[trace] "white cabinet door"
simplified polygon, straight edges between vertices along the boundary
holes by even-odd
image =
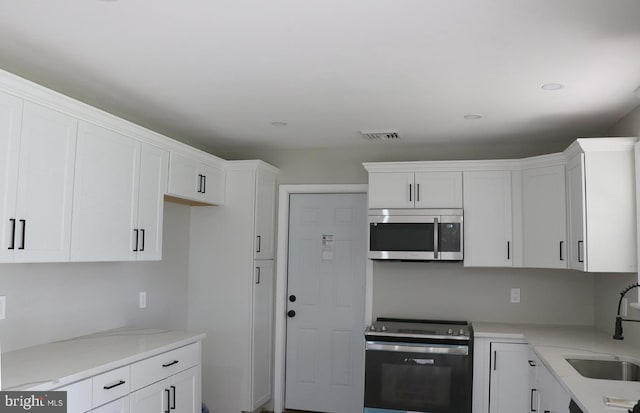
[[[569,246],[568,250],[569,268],[584,271],[586,268],[586,252],[585,237],[586,219],[584,190],[585,186],[584,161],[584,154],[579,154],[568,161],[567,168],[567,193],[569,217]]]
[[[203,202],[215,205],[219,205],[224,203],[225,189],[225,172],[223,168],[219,166],[208,164],[200,163],[198,167],[198,174],[202,176],[201,198]]]
[[[252,341],[251,345],[252,351],[252,374],[251,378],[252,410],[255,410],[271,398],[271,354],[273,306],[273,261],[255,261],[255,268],[253,289],[252,334]]]
[[[222,166],[203,163],[191,158],[172,152],[170,156],[169,177],[168,188],[167,193],[173,196],[207,204],[220,204],[224,203],[225,190],[225,172]]]
[[[61,113],[27,102],[24,105],[21,136],[17,205],[16,210],[17,226],[14,262],[45,262],[68,261],[70,255],[71,225],[77,129],[77,120]]]
[[[552,166],[527,169],[522,171],[522,184],[523,244],[523,263],[525,267],[540,268],[567,268],[566,212],[565,168],[562,164]]]
[[[140,176],[138,210],[138,225],[140,241],[137,256],[137,260],[160,260],[162,256],[163,222],[164,195],[167,185],[169,152],[148,144],[142,144],[140,168]]]
[[[20,143],[20,131],[22,115],[23,100],[10,95],[0,93],[0,220],[0,262],[12,262],[16,246],[15,233],[17,224],[16,217],[16,204],[18,177],[18,167]]]
[[[489,407],[489,413],[503,413],[526,412],[530,411],[529,376],[528,364],[529,354],[528,344],[513,343],[491,343],[491,367]]]
[[[173,413],[196,413],[200,411],[201,407],[199,398],[197,395],[197,379],[199,371],[196,367],[194,367],[177,374],[169,378],[170,402],[170,411]]]
[[[124,261],[136,259],[135,230],[137,226],[138,193],[141,143],[136,140],[86,122],[80,122],[79,129],[76,165],[71,260],[76,261]]]
[[[54,390],[58,391],[65,391],[67,394],[67,413],[83,413],[89,411],[92,406],[92,379],[89,378]]]
[[[381,173],[369,173],[369,191],[368,196],[369,204],[369,208],[414,208],[414,172],[407,173],[403,172],[396,173],[394,172],[389,173],[385,172]]]
[[[130,399],[128,395],[119,399],[113,401],[100,407],[91,410],[92,413],[130,413]]]
[[[415,189],[414,193],[415,197],[415,208],[462,208],[462,172],[426,172],[422,173],[415,173]]]
[[[202,183],[201,178],[198,172],[198,164],[191,159],[173,152],[170,155],[169,177],[168,188],[168,194],[183,198],[195,200],[200,200],[201,189]]]
[[[539,365],[537,371],[538,376],[536,381],[540,392],[540,413],[546,412],[553,413],[564,413],[568,412],[568,407],[570,403],[571,397],[558,382],[544,365]]]
[[[256,173],[255,232],[256,240],[254,259],[274,259],[274,228],[275,206],[276,178],[275,174],[258,169]]]
[[[511,171],[469,171],[464,173],[464,265],[471,267],[505,267],[512,266],[513,257],[512,232],[511,181]]]
[[[171,392],[168,386],[168,380],[162,380],[134,392],[130,394],[130,411],[136,413],[160,413],[169,411],[169,407]]]

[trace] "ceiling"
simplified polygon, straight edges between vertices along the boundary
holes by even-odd
[[[205,148],[302,148],[368,145],[359,130],[395,130],[401,135],[398,144],[461,144],[539,142],[581,136],[599,136],[640,102],[633,92],[640,84],[640,1],[636,0],[237,0],[55,0],[0,0],[0,67],[175,138]],[[542,84],[559,83],[565,87],[555,91],[542,90]],[[465,120],[463,115],[481,113],[483,119]]]

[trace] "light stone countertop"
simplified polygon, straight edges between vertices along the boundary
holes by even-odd
[[[49,390],[111,370],[203,339],[204,334],[154,329],[137,329],[121,328],[17,350],[1,354],[2,390]]]
[[[603,398],[607,396],[633,400],[640,400],[640,382],[630,382],[592,379],[581,376],[564,358],[568,356],[607,357],[612,356],[640,361],[640,348],[623,341],[613,340],[610,335],[590,327],[527,325],[473,322],[474,338],[523,339],[529,343],[544,364],[583,410],[587,413],[626,413],[625,409],[614,408],[605,406]]]

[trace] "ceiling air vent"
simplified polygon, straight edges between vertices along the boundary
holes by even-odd
[[[397,131],[366,131],[362,130],[364,131],[360,131],[364,138],[369,141],[395,141],[401,139]]]

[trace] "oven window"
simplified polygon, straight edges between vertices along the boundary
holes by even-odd
[[[382,387],[381,402],[385,404],[406,406],[406,408],[412,410],[429,406],[430,410],[436,409],[440,411],[448,409],[451,391],[451,367],[428,366],[416,364],[412,365],[382,364],[381,369],[381,380],[386,384]]]
[[[434,250],[434,223],[370,223],[370,251],[425,251],[429,252]]]

